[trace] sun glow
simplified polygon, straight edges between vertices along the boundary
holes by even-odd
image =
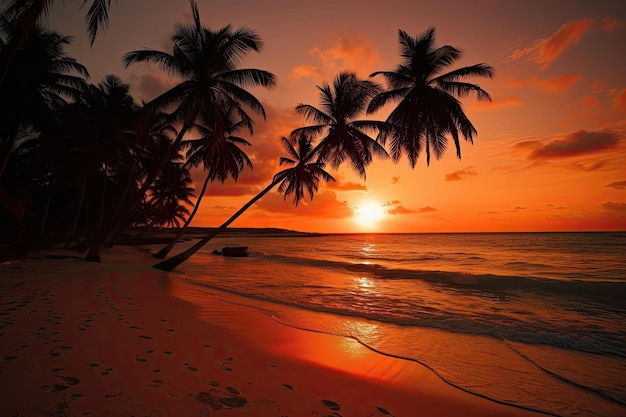
[[[372,201],[364,202],[355,209],[355,219],[357,223],[361,226],[366,227],[373,227],[381,220],[385,217],[385,208],[379,203]]]

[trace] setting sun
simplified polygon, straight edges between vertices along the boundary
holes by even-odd
[[[385,208],[379,203],[372,201],[367,201],[356,207],[355,212],[355,220],[362,226],[372,226],[381,220],[385,217]]]

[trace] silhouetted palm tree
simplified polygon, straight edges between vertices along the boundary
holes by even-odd
[[[2,176],[20,130],[29,127],[39,130],[53,118],[58,110],[67,103],[65,99],[79,99],[86,86],[84,77],[89,77],[86,68],[67,55],[65,48],[72,39],[51,31],[35,28],[31,33],[16,57],[13,65],[7,75],[7,83],[0,85],[0,115],[0,178]]]
[[[462,56],[462,51],[451,46],[435,47],[435,28],[430,28],[418,37],[412,37],[402,30],[399,31],[400,53],[403,60],[394,71],[377,71],[370,76],[382,75],[387,81],[388,89],[375,97],[369,105],[368,113],[374,112],[390,102],[400,101],[387,118],[388,125],[379,133],[379,140],[384,144],[389,140],[392,159],[397,162],[404,152],[413,168],[421,152],[425,150],[428,164],[432,150],[438,160],[443,155],[447,147],[448,135],[454,140],[457,156],[461,155],[459,136],[472,143],[476,130],[463,111],[461,103],[456,97],[461,98],[475,92],[478,100],[491,100],[490,95],[476,84],[463,81],[470,77],[493,77],[494,71],[492,67],[484,63],[463,67],[442,74]]]
[[[54,5],[54,0],[12,0],[6,7],[0,18],[3,22],[4,31],[11,34],[0,41],[0,86],[5,83],[7,74],[17,54],[22,47],[30,33],[38,23],[43,24],[49,13],[50,8]],[[92,45],[99,30],[108,27],[108,16],[111,0],[93,0],[85,18],[91,45]],[[89,0],[83,0],[83,7]]]
[[[316,154],[321,162],[328,163],[336,170],[345,160],[349,160],[352,168],[364,179],[366,175],[365,167],[372,162],[374,154],[380,157],[388,157],[384,147],[365,132],[369,130],[377,130],[382,122],[355,119],[364,113],[368,104],[373,97],[381,91],[379,86],[371,81],[358,79],[354,73],[342,72],[336,76],[332,86],[326,83],[317,87],[320,91],[321,109],[307,104],[299,104],[296,108],[296,112],[302,115],[308,120],[317,124],[296,129],[289,136],[294,140],[321,135],[322,137],[315,149]]]
[[[202,165],[207,174],[201,190],[195,203],[192,211],[182,227],[165,247],[153,255],[154,257],[164,259],[184,233],[197,212],[209,182],[218,180],[223,184],[226,179],[231,177],[236,181],[240,172],[247,166],[252,169],[252,164],[249,158],[239,146],[250,146],[249,142],[242,138],[233,135],[244,127],[252,128],[251,120],[241,120],[237,122],[228,122],[231,126],[227,128],[225,137],[216,137],[211,129],[206,125],[213,125],[211,117],[207,124],[196,124],[196,129],[202,134],[201,138],[184,142],[188,147],[186,165],[193,167]]]
[[[180,220],[184,220],[184,215],[189,213],[184,204],[191,205],[191,199],[194,195],[194,190],[190,185],[192,182],[189,171],[182,162],[170,161],[165,167],[161,174],[150,188],[149,201],[155,220],[154,224],[161,226],[167,225],[172,226],[180,226]],[[175,159],[182,159],[182,154]]]
[[[183,81],[148,104],[162,109],[176,107],[172,117],[182,125],[169,151],[164,154],[160,162],[146,178],[138,196],[124,213],[110,225],[100,230],[94,239],[86,259],[93,261],[100,261],[100,252],[110,234],[115,233],[141,201],[141,196],[156,178],[166,162],[178,148],[188,130],[193,126],[201,113],[213,114],[216,121],[224,120],[217,115],[224,111],[221,103],[225,103],[243,118],[249,119],[246,108],[251,109],[265,117],[263,106],[245,87],[263,86],[272,88],[275,84],[275,76],[267,71],[255,69],[241,69],[237,68],[240,61],[251,51],[260,52],[263,43],[255,31],[245,28],[234,30],[228,25],[216,31],[202,27],[196,1],[191,1],[193,25],[178,24],[171,38],[173,45],[173,53],[168,53],[151,49],[131,52],[125,55],[123,59],[126,66],[140,62],[156,63],[167,73],[179,76]],[[223,135],[223,129],[218,122],[213,128],[217,136]]]
[[[287,198],[290,194],[294,196],[293,202],[296,206],[307,193],[312,199],[314,194],[318,189],[320,180],[328,181],[334,181],[333,177],[324,170],[324,163],[316,161],[311,163],[314,155],[311,140],[301,135],[298,141],[298,149],[294,148],[290,140],[286,138],[281,139],[288,157],[280,157],[280,165],[292,165],[291,169],[287,168],[277,173],[270,184],[241,208],[223,224],[216,229],[210,232],[187,250],[155,265],[154,268],[170,271],[190,257],[215,236],[225,229],[245,211],[277,185],[279,185],[279,191]]]

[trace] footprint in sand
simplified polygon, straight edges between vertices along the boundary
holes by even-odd
[[[232,357],[228,357],[220,366],[221,368],[226,371],[232,371],[232,369],[230,366],[232,363],[233,359]]]
[[[387,410],[381,407],[376,407],[380,412],[386,415],[393,417],[393,414],[392,414]]]
[[[146,339],[154,339],[150,336],[144,335],[140,335],[137,337],[141,338]]]
[[[216,411],[225,408],[229,409],[236,408],[240,408],[246,405],[247,399],[241,396],[231,397],[223,397],[219,396],[219,390],[215,389],[211,389],[210,391],[203,391],[196,395],[196,400],[201,403],[209,406]]]
[[[326,407],[332,410],[333,411],[338,411],[340,408],[339,404],[329,400],[322,400],[322,402],[324,405]]]
[[[283,386],[290,390],[293,390],[294,389],[291,385],[287,384],[283,384]]]

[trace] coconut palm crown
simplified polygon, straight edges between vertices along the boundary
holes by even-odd
[[[347,159],[356,173],[365,179],[366,173],[365,168],[373,161],[373,155],[388,157],[387,153],[383,146],[366,133],[371,130],[376,130],[382,123],[378,121],[357,120],[365,111],[370,100],[382,91],[380,86],[372,81],[359,79],[353,72],[341,72],[335,78],[332,85],[326,83],[317,87],[320,93],[320,100],[321,106],[318,108],[308,104],[299,104],[295,110],[314,125],[298,128],[291,132],[290,137],[295,144],[301,139],[322,136],[313,152],[323,164],[328,163],[336,170]]]
[[[460,137],[472,143],[477,131],[465,114],[459,99],[475,93],[478,100],[492,101],[490,95],[478,85],[465,81],[471,77],[493,77],[494,69],[489,65],[482,63],[443,72],[462,57],[462,51],[449,45],[435,47],[435,28],[431,27],[421,35],[414,37],[399,29],[400,53],[403,61],[392,71],[382,71],[374,72],[371,77],[382,75],[387,83],[388,89],[375,97],[369,104],[368,113],[374,112],[391,102],[399,102],[387,117],[387,126],[380,131],[378,139],[384,144],[389,140],[392,159],[397,162],[405,152],[411,166],[414,167],[420,154],[425,151],[428,165],[432,151],[438,160],[446,151],[449,135],[454,140],[457,157],[461,158]]]

